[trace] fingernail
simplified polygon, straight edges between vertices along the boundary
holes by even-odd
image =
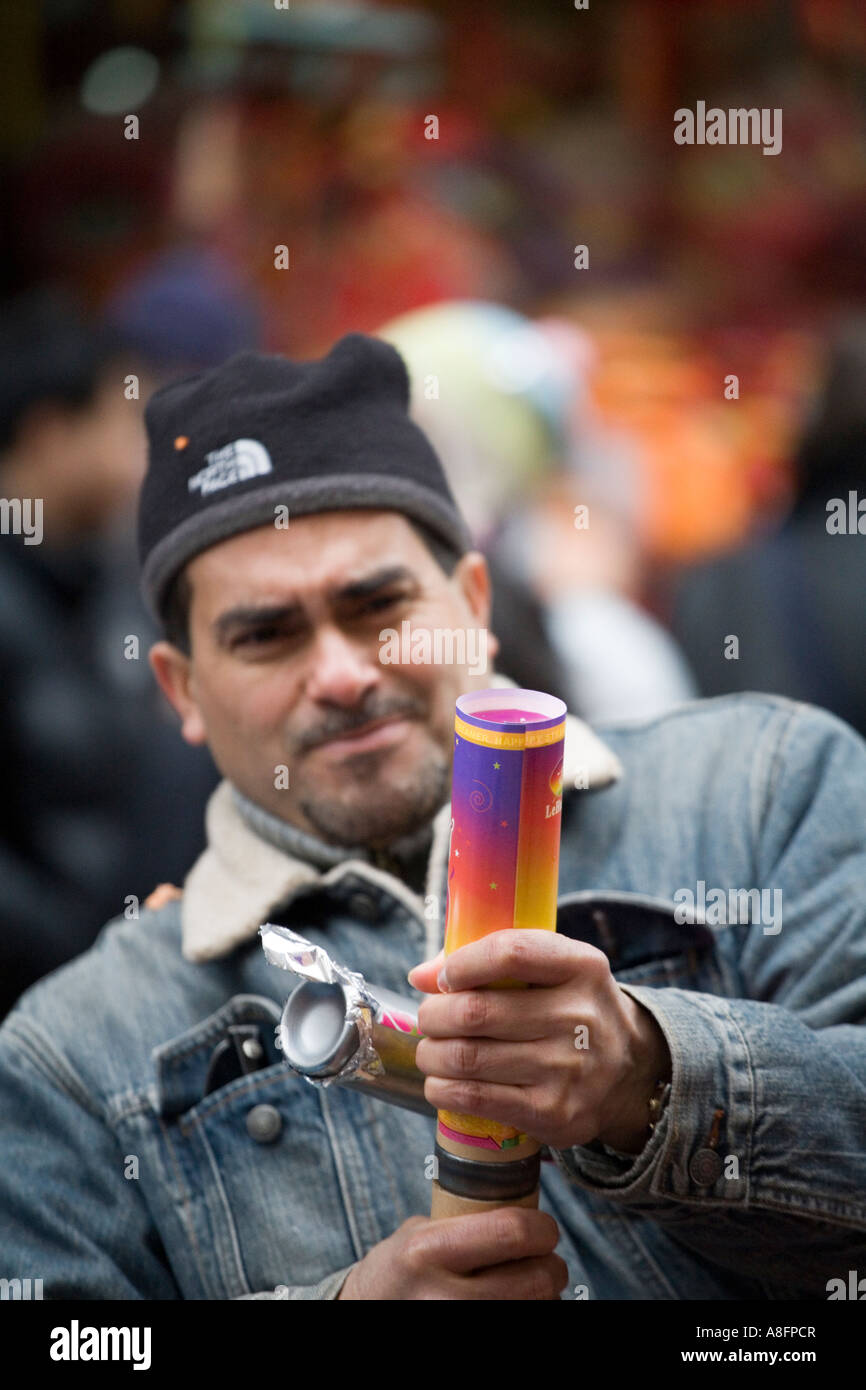
[[[437,980],[437,984],[440,991],[445,992],[449,992],[450,988],[447,977],[445,965],[443,966],[438,975]]]

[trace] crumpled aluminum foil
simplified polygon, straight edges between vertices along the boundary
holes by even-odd
[[[270,964],[293,973],[301,979],[341,985],[345,991],[347,1020],[355,1023],[359,1038],[359,1047],[335,1074],[327,1077],[304,1077],[311,1085],[324,1087],[356,1075],[372,1077],[384,1074],[384,1067],[372,1041],[373,1022],[381,1007],[363,976],[340,965],[322,948],[288,928],[267,923],[258,928],[266,959]]]

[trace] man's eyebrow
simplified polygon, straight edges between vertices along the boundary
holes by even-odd
[[[302,619],[305,612],[301,603],[278,603],[262,605],[240,605],[221,614],[213,623],[213,632],[218,642],[225,642],[236,630],[256,624],[296,622]],[[411,570],[404,565],[394,565],[381,568],[366,576],[336,587],[329,592],[330,601],[340,601],[362,599],[393,583],[410,581],[417,584],[417,579]]]
[[[406,565],[394,565],[381,568],[366,576],[337,587],[330,592],[331,599],[339,600],[364,598],[389,585],[400,581],[417,583],[417,576]]]
[[[291,619],[299,619],[303,614],[303,607],[297,603],[263,605],[241,605],[225,612],[216,619],[213,625],[213,632],[218,641],[225,641],[234,630],[258,623],[281,622]]]

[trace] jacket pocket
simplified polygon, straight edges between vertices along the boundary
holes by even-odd
[[[624,891],[601,892],[590,890],[566,895],[559,900],[557,912],[557,931],[573,939],[585,941],[606,953],[614,976],[625,983],[684,988],[710,993],[726,993],[724,967],[712,929],[700,921],[678,922],[673,902]]]
[[[159,1136],[162,1202],[170,1208],[166,1245],[170,1261],[189,1268],[189,1297],[232,1298],[285,1285],[313,1285],[354,1260],[332,1147],[317,1090],[293,1073],[280,1058],[273,1039],[281,1008],[263,996],[243,995],[232,998],[222,1009],[155,1050],[155,1118]],[[255,1030],[260,1049],[256,1069],[223,1082],[204,1095],[206,1083],[221,1078],[218,1048],[238,1025]]]

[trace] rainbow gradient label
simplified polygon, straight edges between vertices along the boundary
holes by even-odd
[[[562,797],[562,777],[566,706],[543,692],[499,689],[459,697],[455,722],[451,830],[447,886],[445,955],[494,931],[515,927],[555,930],[557,901]],[[517,1129],[493,1121],[439,1111],[439,1136],[473,1147],[508,1149],[527,1139]]]

